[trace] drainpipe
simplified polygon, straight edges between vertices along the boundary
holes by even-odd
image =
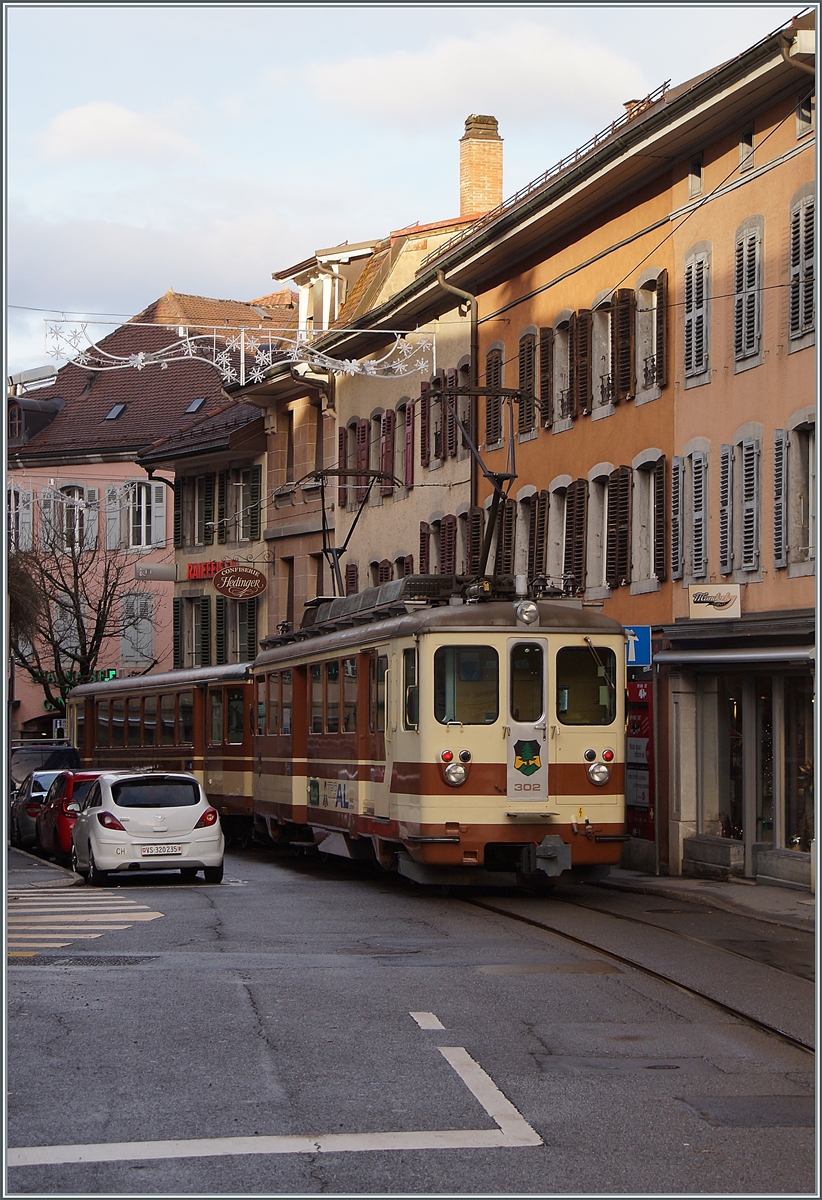
[[[468,305],[470,313],[470,363],[469,384],[472,389],[478,388],[478,304],[476,296],[447,282],[442,269],[437,269],[437,281],[444,290],[458,297]],[[478,481],[476,457],[472,455],[470,472],[470,507],[477,507]],[[476,438],[478,430],[478,397],[473,393],[470,397],[471,403],[471,422],[472,436]]]
[[[815,76],[815,67],[799,61],[791,56],[790,52],[795,43],[799,42],[798,53],[813,53],[815,49],[814,30],[799,30],[794,33],[786,32],[779,35],[778,40],[781,50],[783,60],[789,65],[811,74]],[[811,35],[802,39],[801,34]]]

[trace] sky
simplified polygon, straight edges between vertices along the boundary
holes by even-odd
[[[803,10],[802,5],[401,4],[95,5],[6,4],[6,374],[44,364],[43,319],[72,314],[104,315],[114,323],[139,311],[167,290],[249,301],[284,286],[270,277],[325,246],[381,238],[396,228],[457,216],[459,143],[469,113],[494,114],[504,141],[504,195],[511,195],[624,112],[623,102],[644,96],[670,78],[674,86],[738,54]]]

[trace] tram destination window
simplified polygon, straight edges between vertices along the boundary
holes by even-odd
[[[444,725],[453,722],[463,724],[492,724],[496,722],[499,712],[498,686],[499,668],[497,651],[488,646],[443,646],[436,650],[434,658],[434,707],[436,720]]]
[[[543,714],[543,656],[542,647],[535,643],[521,643],[514,646],[511,652],[510,681],[510,706],[511,716],[515,721],[526,722],[536,722]]]
[[[616,713],[616,661],[614,651],[599,646],[593,650],[587,647],[566,647],[558,650],[556,662],[557,700],[557,716],[564,725],[609,725],[614,721]]]

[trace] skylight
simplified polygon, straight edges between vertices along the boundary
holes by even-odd
[[[127,406],[125,403],[118,403],[113,406],[106,416],[105,420],[116,420],[125,410]]]
[[[200,397],[193,400],[185,411],[188,414],[197,413],[206,402],[206,397]]]

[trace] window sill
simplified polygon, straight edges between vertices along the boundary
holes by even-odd
[[[518,439],[519,445],[537,439],[538,430],[535,428],[527,432],[522,432],[518,434]]]
[[[552,427],[552,432],[554,435],[573,429],[573,418],[562,418],[557,421],[555,421]]]
[[[789,564],[787,571],[788,578],[812,577],[816,574],[815,567],[815,559],[808,561]]]
[[[492,443],[485,443],[484,448],[486,452],[491,452],[499,450],[504,447],[504,438]]]
[[[637,407],[656,400],[661,397],[662,392],[660,386],[641,390],[637,392],[634,402],[635,407]]]
[[[764,355],[761,348],[757,353],[734,361],[733,371],[735,375],[739,374],[761,365],[764,360]]]
[[[613,403],[609,402],[598,406],[592,410],[590,417],[591,421],[595,421],[615,415],[616,409]]]
[[[609,599],[612,593],[612,589],[608,586],[594,587],[586,588],[585,593],[585,599],[595,601]]]
[[[684,389],[686,390],[710,384],[711,380],[711,374],[710,369],[708,369],[700,374],[687,377],[684,380]]]
[[[660,591],[660,580],[656,579],[643,580],[635,581],[630,584],[630,596],[655,593]]]
[[[801,336],[791,339],[789,337],[787,352],[789,355],[815,345],[815,330],[811,330]]]

